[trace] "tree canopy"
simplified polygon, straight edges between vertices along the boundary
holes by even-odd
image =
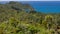
[[[60,34],[60,14],[47,14],[36,11],[33,7],[28,4],[24,4],[19,2],[15,2],[11,1],[11,2],[4,4],[0,4],[0,34]]]

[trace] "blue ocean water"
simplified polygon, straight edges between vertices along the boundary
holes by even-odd
[[[40,12],[49,13],[60,13],[60,6],[34,6],[35,9]]]
[[[29,4],[38,12],[51,13],[60,13],[60,1],[17,1],[20,2]],[[6,3],[8,1],[3,2],[5,1],[0,2],[1,3]]]
[[[39,12],[50,13],[60,13],[60,1],[31,1],[27,2],[21,2],[23,3],[27,3],[31,5],[35,10]]]

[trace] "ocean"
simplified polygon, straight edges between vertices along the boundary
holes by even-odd
[[[21,3],[27,3],[31,5],[35,10],[39,12],[50,13],[60,13],[60,1],[24,1]]]
[[[38,12],[51,13],[60,13],[60,1],[17,1],[20,2],[29,4]],[[1,2],[0,3],[6,3],[8,1],[3,1]]]

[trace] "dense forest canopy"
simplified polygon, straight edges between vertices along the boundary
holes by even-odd
[[[15,2],[11,1],[11,2],[4,4],[0,4],[0,34],[60,34],[60,14],[50,13],[47,14],[35,11],[35,9],[31,6],[28,4],[24,4],[17,2]]]

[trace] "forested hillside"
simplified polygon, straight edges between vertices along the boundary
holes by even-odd
[[[0,34],[60,34],[60,14],[54,14],[56,13],[48,14],[42,13],[37,11],[31,6],[28,4],[24,4],[17,2],[15,2],[11,1],[11,2],[4,4],[0,4]]]

